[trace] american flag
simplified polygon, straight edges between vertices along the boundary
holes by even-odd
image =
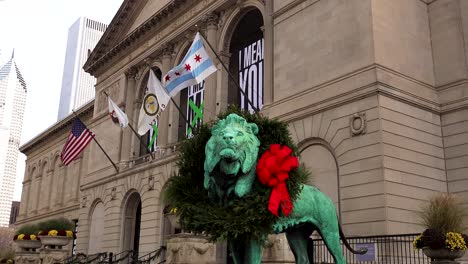
[[[94,135],[81,121],[80,119],[76,118],[73,124],[72,129],[68,137],[60,156],[62,161],[64,165],[70,164],[84,149],[90,142],[93,139]]]

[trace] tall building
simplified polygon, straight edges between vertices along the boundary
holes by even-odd
[[[82,68],[89,55],[98,42],[107,27],[106,24],[83,17],[81,17],[69,28],[66,54],[62,80],[61,94],[57,119],[60,120],[72,112],[72,110],[77,109],[93,98],[95,93],[94,88],[96,81],[94,77],[84,71]]]
[[[12,56],[8,62],[0,68],[0,74],[0,226],[8,226],[10,218],[11,204],[13,197],[16,177],[17,161],[19,149],[27,91],[25,82],[16,64],[13,51]]]
[[[125,110],[133,127],[137,123],[150,69],[163,74],[182,61],[198,26],[221,58],[212,58],[220,70],[195,87],[190,87],[173,98],[185,114],[193,120],[199,115],[190,111],[203,105],[203,123],[212,120],[231,103],[249,109],[246,98],[266,116],[287,122],[289,131],[301,154],[300,159],[312,172],[311,182],[335,201],[344,233],[349,236],[375,235],[372,244],[392,235],[388,241],[403,241],[393,235],[409,235],[423,230],[417,215],[421,204],[436,193],[455,193],[463,198],[463,203],[468,206],[468,99],[468,1],[450,0],[367,0],[357,1],[335,0],[206,0],[202,1],[172,0],[125,1],[83,67],[97,79],[95,99],[75,112],[93,132],[110,157],[119,166],[118,173],[95,143],[90,143],[81,156],[67,166],[61,166],[59,155],[70,131],[74,116],[66,117],[20,148],[28,156],[18,224],[29,223],[56,216],[63,216],[78,222],[77,251],[86,253],[136,251],[142,256],[167,245],[167,263],[184,263],[186,257],[194,263],[224,263],[199,261],[203,257],[218,256],[214,245],[194,244],[196,235],[174,236],[176,231],[164,209],[168,205],[163,198],[164,186],[177,170],[179,140],[188,133],[183,118],[171,102],[159,119],[155,159],[140,150],[142,146],[130,129],[122,130],[109,119],[106,93]],[[265,263],[295,263],[290,259],[281,259],[279,253],[289,251],[283,234],[270,240]],[[404,255],[392,250],[394,246],[372,247],[380,263],[402,263],[401,256],[415,252],[408,241]],[[245,94],[240,94],[229,73],[236,77]],[[332,262],[318,258],[314,263]],[[227,70],[218,62],[224,61]]]

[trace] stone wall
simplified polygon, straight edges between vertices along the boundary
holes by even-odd
[[[287,122],[292,136],[303,153],[301,160],[312,166],[316,160],[309,148],[319,146],[328,154],[327,166],[310,168],[314,171],[325,171],[334,179],[317,176],[314,183],[332,196],[336,204],[345,233],[349,235],[409,233],[420,231],[416,216],[420,203],[436,192],[455,192],[468,199],[468,88],[467,73],[468,5],[465,1],[451,0],[422,1],[418,0],[292,0],[278,1],[266,0],[180,1],[176,6],[170,1],[125,1],[129,11],[108,27],[114,36],[95,49],[104,49],[103,61],[88,69],[97,77],[96,98],[84,120],[117,165],[119,173],[93,142],[80,158],[64,168],[57,159],[70,128],[70,120],[61,121],[22,148],[28,156],[18,223],[35,222],[49,217],[64,216],[79,220],[78,251],[86,253],[94,244],[89,242],[91,228],[103,231],[99,250],[121,252],[127,245],[120,242],[126,234],[126,206],[133,194],[138,194],[141,200],[140,253],[151,252],[165,243],[161,191],[165,183],[175,170],[174,144],[178,141],[179,114],[174,107],[169,107],[160,118],[159,148],[156,159],[139,155],[140,143],[130,129],[122,130],[108,118],[105,92],[129,114],[131,125],[136,126],[145,85],[144,78],[150,67],[157,67],[164,73],[177,64],[193,38],[195,23],[206,35],[224,63],[229,64],[229,48],[231,35],[241,17],[250,10],[259,9],[264,21],[265,54],[264,77],[265,89],[263,114]],[[219,71],[206,81],[206,122],[227,107],[227,91],[229,77],[218,60],[214,59]],[[103,220],[92,227],[93,210],[98,203],[104,207]],[[112,51],[106,50],[127,41],[128,45]]]

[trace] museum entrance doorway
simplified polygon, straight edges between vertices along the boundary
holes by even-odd
[[[123,240],[123,251],[132,250],[138,253],[139,249],[140,236],[141,214],[141,196],[137,193],[132,193],[127,200],[124,213],[124,222],[123,229],[124,227]]]

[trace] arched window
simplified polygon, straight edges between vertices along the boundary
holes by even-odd
[[[98,202],[95,206],[90,216],[90,228],[88,250],[88,254],[92,254],[96,253],[103,252],[103,246],[104,224],[104,212],[105,214],[104,206],[102,202]]]
[[[264,68],[263,64],[264,58],[264,39],[262,27],[263,27],[263,18],[261,13],[257,8],[245,13],[239,21],[232,35],[229,50],[231,57],[229,61],[229,70],[233,76],[237,76],[240,87],[246,96],[240,92],[238,87],[233,81],[229,80],[228,99],[228,104],[237,104],[243,109],[248,109],[252,112],[252,106],[248,103],[249,99],[255,108],[260,109],[263,107],[263,90]]]
[[[122,251],[132,250],[138,253],[139,249],[140,235],[141,213],[141,198],[138,193],[134,192],[127,199],[124,207],[123,224]]]
[[[154,151],[157,145],[157,132],[156,134],[153,128],[151,128],[146,134],[140,137],[141,141],[138,142],[139,148],[139,156],[142,156]],[[141,94],[141,98],[143,99],[146,93],[149,76],[149,71],[148,71],[142,80],[140,88]],[[162,73],[160,69],[157,67],[153,67],[150,69],[152,69],[158,79],[161,80]],[[137,110],[140,111],[140,109]],[[157,123],[156,126],[157,128]]]
[[[308,183],[317,187],[325,194],[331,198],[337,209],[338,214],[340,214],[340,208],[339,181],[339,177],[337,163],[335,156],[325,144],[318,143],[313,143],[302,149],[301,154],[301,162],[303,162],[311,172],[311,178]]]
[[[202,124],[203,118],[204,106],[203,102],[204,102],[205,81],[202,81],[201,83],[184,88],[180,93],[180,108],[184,114],[179,113],[179,118],[178,139],[181,140],[192,135],[192,130]],[[184,52],[180,54],[185,55],[188,51],[191,45],[187,45],[184,50]],[[177,64],[181,63],[179,61]]]

